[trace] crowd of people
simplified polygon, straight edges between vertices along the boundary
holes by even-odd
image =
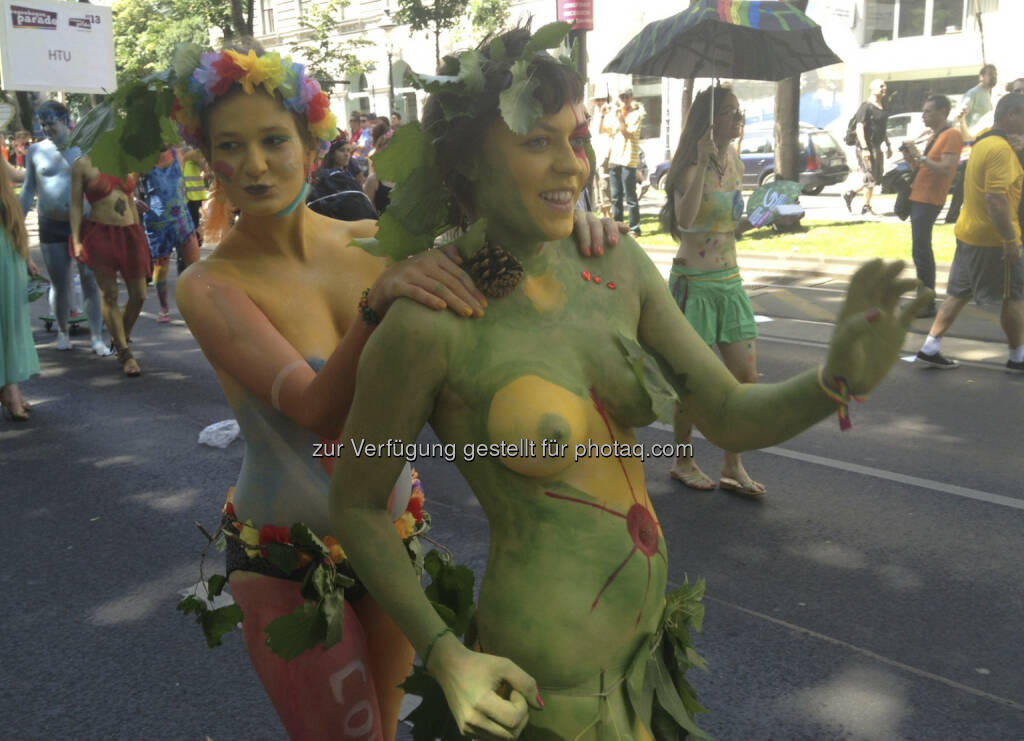
[[[533,439],[635,441],[635,428],[653,422],[651,397],[634,368],[648,352],[677,396],[676,441],[689,441],[694,425],[725,451],[718,483],[687,457],[676,461],[671,475],[688,487],[763,496],[767,488],[747,474],[739,453],[786,440],[876,387],[890,370],[912,318],[932,307],[935,284],[930,232],[951,185],[962,140],[943,95],[929,97],[922,116],[933,134],[923,153],[903,151],[918,175],[910,198],[916,280],[899,279],[901,265],[870,261],[853,278],[823,365],[778,383],[757,383],[756,325],[737,265],[736,239],[753,225],[743,217],[742,166],[735,145],[744,117],[733,91],[717,84],[695,96],[668,174],[661,224],[679,245],[668,285],[634,239],[641,234],[636,179],[644,109],[629,90],[596,103],[588,123],[582,81],[570,67],[531,46],[529,30],[520,27],[462,57],[485,79],[480,92],[455,89],[428,97],[422,121],[430,167],[420,181],[382,179],[373,168],[374,155],[388,147],[402,118],[353,113],[344,132],[309,99],[288,98],[284,88],[319,89],[290,59],[229,49],[202,59],[175,91],[175,114],[188,147],[166,147],[151,171],[123,179],[102,172],[68,141],[71,122],[66,107],[47,101],[37,111],[46,140],[30,144],[0,178],[0,401],[9,420],[27,420],[33,411],[18,386],[39,370],[25,299],[27,278],[38,271],[29,253],[24,214],[38,208],[40,249],[53,287],[58,349],[69,349],[71,267],[78,266],[95,353],[114,352],[128,377],[142,373],[129,344],[152,277],[160,307],[157,322],[170,321],[167,281],[172,255],[178,260],[177,306],[217,376],[247,441],[246,458],[224,511],[232,525],[293,531],[300,523],[327,542],[336,537],[356,585],[346,590],[344,640],[286,662],[266,644],[266,627],[308,600],[309,563],[285,571],[262,550],[228,539],[225,566],[251,660],[291,739],[320,739],[346,726],[356,706],[369,708],[370,738],[393,739],[404,681],[416,655],[438,683],[462,734],[511,739],[528,728],[537,737],[666,737],[689,730],[694,699],[672,649],[678,626],[666,606],[667,550],[637,458],[482,458],[456,462],[488,516],[492,546],[476,614],[476,645],[463,645],[427,599],[396,523],[404,462],[342,451],[332,471],[309,453],[324,439],[414,440],[428,421],[444,443]],[[968,298],[1001,300],[1012,370],[1024,370],[1024,285],[1018,212],[1024,175],[1013,145],[1024,133],[1024,95],[1007,95],[994,106],[994,128],[976,138],[967,171],[948,296],[918,357],[927,364],[952,368],[937,344]],[[435,225],[479,236],[478,252],[434,248],[392,263],[342,244],[376,235],[375,219],[388,209],[400,221],[427,198],[440,205]],[[855,131],[864,174],[865,214],[880,173],[886,85],[876,80]],[[506,117],[499,99],[519,62],[529,70],[537,113],[526,123]],[[200,261],[198,216],[204,200],[215,201],[235,219]],[[597,131],[595,204],[622,227],[623,236],[574,210],[590,179],[589,131]],[[366,668],[338,700],[331,679],[356,660]],[[671,694],[652,687],[653,675],[670,677]],[[128,303],[118,306],[118,275],[128,288]],[[392,188],[421,190],[390,203]],[[475,271],[480,255],[501,271]],[[901,308],[900,296],[917,288],[918,295]],[[601,250],[595,235],[618,246]]]

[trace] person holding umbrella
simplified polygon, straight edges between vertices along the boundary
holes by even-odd
[[[738,381],[752,384],[757,381],[755,340],[757,332],[753,311],[739,275],[736,254],[736,237],[752,225],[742,216],[744,203],[741,192],[743,165],[731,142],[739,136],[745,118],[736,96],[728,88],[717,85],[698,94],[692,105],[666,179],[667,201],[661,212],[662,226],[680,242],[668,285],[680,308],[706,345],[717,346],[727,368]],[[739,453],[726,451],[718,488],[760,498],[767,489],[752,479],[743,466]],[[691,456],[680,455],[670,470],[671,477],[696,490],[713,490],[717,484],[699,468]],[[678,404],[674,424],[677,443],[691,443],[692,422]]]

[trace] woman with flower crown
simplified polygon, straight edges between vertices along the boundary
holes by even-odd
[[[173,113],[187,141],[203,150],[224,195],[241,213],[212,255],[188,269],[177,282],[178,307],[215,370],[245,436],[248,448],[230,506],[235,517],[260,529],[302,522],[315,533],[330,535],[326,497],[330,460],[314,458],[317,443],[337,439],[353,393],[356,362],[377,321],[401,295],[434,310],[446,308],[461,316],[481,316],[485,302],[456,264],[439,251],[386,268],[383,260],[346,246],[354,238],[373,234],[373,222],[339,222],[313,213],[304,203],[310,172],[319,149],[335,135],[335,121],[320,86],[286,56],[229,51],[203,54],[189,75],[177,84]],[[413,655],[406,641],[372,599],[347,589],[343,642],[324,652],[316,648],[286,663],[265,645],[265,626],[303,603],[299,581],[286,579],[229,542],[229,583],[233,599],[242,609],[245,642],[256,669],[291,739],[393,738],[401,692],[396,688],[409,672]]]
[[[216,188],[241,212],[212,255],[189,268],[177,282],[177,305],[214,369],[245,436],[247,447],[240,477],[225,511],[251,549],[228,540],[228,568],[232,598],[242,608],[244,641],[257,671],[291,739],[394,738],[402,693],[397,686],[408,676],[414,655],[406,639],[371,597],[358,587],[345,589],[344,641],[323,652],[316,647],[287,662],[267,648],[265,627],[304,603],[300,585],[305,569],[285,575],[266,562],[259,548],[269,540],[286,538],[289,525],[300,522],[322,536],[336,562],[345,556],[330,535],[326,493],[333,460],[314,458],[319,444],[337,439],[353,396],[357,358],[380,320],[400,296],[462,318],[482,316],[486,301],[447,253],[437,250],[392,265],[348,244],[355,238],[374,235],[373,221],[341,222],[313,213],[304,202],[315,157],[337,133],[326,95],[300,65],[277,54],[228,50],[218,53],[180,52],[175,67],[177,78],[172,114],[187,142],[201,149],[217,179]],[[578,237],[582,250],[601,240],[618,241],[607,225],[581,219]],[[395,504],[396,532],[407,537],[408,512],[418,516],[419,484],[413,480],[410,504]]]
[[[463,454],[456,462],[489,519],[490,547],[469,645],[464,645],[424,594],[387,517],[387,498],[401,461],[359,457],[346,448],[338,459],[331,483],[331,521],[363,584],[408,636],[429,675],[439,684],[460,733],[483,739],[674,739],[698,732],[691,715],[700,708],[683,674],[695,659],[686,630],[702,615],[695,591],[685,586],[666,597],[667,548],[646,487],[634,428],[652,423],[656,407],[671,415],[672,397],[658,380],[657,367],[707,438],[730,451],[774,445],[800,432],[879,383],[891,367],[921,298],[900,312],[896,301],[917,282],[897,279],[903,263],[868,262],[854,277],[824,364],[780,384],[739,384],[681,315],[657,268],[630,237],[603,256],[585,261],[562,244],[572,230],[571,205],[587,182],[591,166],[582,83],[573,69],[542,50],[556,46],[570,24],[551,24],[531,37],[526,29],[513,30],[476,49],[448,59],[439,78],[420,78],[431,91],[421,128],[404,124],[388,149],[402,147],[402,168],[376,163],[377,170],[397,181],[391,206],[380,219],[381,243],[419,220],[430,232],[447,224],[469,226],[461,244],[467,267],[497,297],[479,321],[459,322],[408,301],[396,302],[363,350],[356,393],[343,436],[373,442],[416,439],[425,423]],[[503,279],[490,282],[500,264]]]

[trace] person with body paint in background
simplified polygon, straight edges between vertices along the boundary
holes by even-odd
[[[176,117],[185,139],[202,150],[224,195],[239,211],[239,218],[208,257],[189,268],[177,282],[178,307],[214,369],[246,439],[247,451],[228,511],[257,528],[288,527],[299,521],[328,539],[333,533],[328,514],[328,479],[333,460],[312,457],[317,444],[338,439],[353,396],[358,357],[381,319],[401,296],[470,324],[482,317],[486,302],[456,262],[440,249],[390,265],[348,244],[354,238],[374,235],[374,221],[339,222],[314,213],[304,202],[314,159],[335,135],[334,118],[317,82],[287,56],[230,50],[204,53],[195,69],[176,89]],[[319,741],[344,738],[393,739],[403,692],[397,687],[410,672],[414,653],[405,638],[372,597],[358,586],[346,589],[344,640],[325,652],[315,648],[286,663],[266,646],[264,627],[301,604],[301,573],[283,574],[229,540],[227,557],[231,594],[244,613],[243,634],[248,653],[291,740]],[[619,238],[613,224],[581,219],[576,230],[581,250],[602,252],[601,238],[613,243]]]
[[[69,335],[70,302],[73,288],[69,242],[71,236],[70,215],[72,163],[83,154],[79,148],[67,146],[70,135],[70,120],[66,107],[55,101],[45,101],[36,111],[47,139],[31,145],[26,153],[26,166],[20,200],[21,210],[27,215],[37,197],[40,248],[51,283],[50,302],[57,326],[56,349],[69,351],[72,347]],[[91,335],[91,348],[97,355],[107,355],[111,352],[103,340],[102,329],[103,320],[99,290],[92,272],[86,264],[79,262],[77,266]]]
[[[742,284],[736,256],[736,238],[752,226],[742,215],[744,206],[741,190],[743,165],[732,142],[741,134],[744,116],[736,96],[726,87],[716,86],[698,93],[691,107],[666,179],[666,203],[660,215],[664,228],[680,242],[668,285],[679,307],[706,345],[717,347],[727,368],[740,383],[757,383],[756,346],[757,330],[751,306]],[[726,450],[717,487],[752,497],[761,497],[767,489],[748,475],[738,452]],[[680,454],[669,474],[691,489],[714,490],[717,484],[698,467],[691,455]],[[677,443],[692,444],[692,421],[683,406],[678,404],[674,426]]]
[[[104,319],[125,376],[136,377],[142,373],[129,347],[131,331],[141,311],[146,295],[146,280],[151,275],[149,247],[134,200],[135,179],[131,175],[125,180],[101,172],[86,154],[72,165],[70,220],[73,257],[91,268],[102,293]],[[122,312],[118,302],[118,272],[125,281],[129,297]],[[83,198],[90,206],[88,218],[84,218]]]
[[[917,281],[897,279],[904,263],[869,262],[853,277],[824,365],[778,384],[740,384],[679,312],[659,271],[629,236],[598,258],[584,261],[569,245],[575,203],[590,174],[583,86],[573,67],[530,45],[528,28],[502,34],[472,52],[473,69],[485,77],[478,93],[446,87],[427,100],[417,158],[438,168],[396,183],[412,204],[432,197],[449,206],[433,226],[470,225],[462,244],[480,248],[466,265],[493,299],[479,321],[463,322],[410,301],[395,302],[366,345],[359,363],[357,393],[345,423],[344,437],[383,444],[387,440],[415,441],[427,421],[442,442],[463,451],[477,444],[559,441],[567,445],[636,443],[634,428],[653,422],[652,398],[638,366],[657,362],[690,416],[709,438],[729,451],[774,445],[807,428],[880,382],[895,360],[907,328],[928,294],[900,312],[897,299]],[[680,662],[667,627],[681,616],[666,605],[667,551],[638,458],[564,455],[462,456],[455,461],[489,520],[490,546],[475,613],[475,646],[463,645],[425,595],[389,519],[387,502],[401,459],[359,457],[348,445],[336,463],[331,485],[330,516],[345,551],[371,594],[402,628],[443,691],[461,734],[484,739],[668,739],[683,734],[685,682],[667,664]],[[502,116],[498,98],[515,82],[510,68],[533,83],[522,108]],[[507,266],[502,273],[474,270],[482,260]],[[408,207],[395,198],[385,217],[396,218]],[[731,121],[739,116],[734,102],[720,107]],[[445,69],[462,68],[458,56]]]

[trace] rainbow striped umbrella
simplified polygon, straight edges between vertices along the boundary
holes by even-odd
[[[700,0],[697,4],[671,17],[650,23],[619,52],[605,68],[604,72],[680,78],[711,77],[775,81],[798,75],[802,72],[843,61],[825,44],[820,27],[806,15],[785,1]]]

